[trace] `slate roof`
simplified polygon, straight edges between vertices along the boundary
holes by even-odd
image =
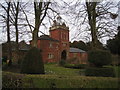
[[[42,40],[48,40],[52,41],[59,42],[59,40],[57,40],[48,36],[49,35],[42,35],[37,39]]]
[[[87,52],[86,51],[76,48],[70,48],[70,52],[79,53],[77,52],[83,53]]]

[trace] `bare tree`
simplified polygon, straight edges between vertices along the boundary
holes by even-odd
[[[9,5],[8,2],[5,2],[2,4],[1,2],[0,5],[2,8],[4,12],[1,14],[0,15],[3,19],[1,19],[3,22],[4,24],[6,21],[7,25],[1,27],[5,27],[6,28],[7,26],[7,30],[4,30],[4,32],[7,31],[8,42],[10,43],[9,45],[8,43],[8,50],[10,46],[10,50],[11,50],[11,41],[10,40],[11,38],[9,37],[13,35],[14,39],[16,36],[16,46],[15,44],[16,48],[16,53],[17,57],[15,57],[18,61],[19,59],[19,43],[18,45],[19,41],[19,34],[20,36],[19,29],[20,29],[19,26],[25,26],[25,23],[19,24],[18,21],[20,22],[23,21],[24,23],[24,17],[20,18],[19,12],[20,13],[21,13],[20,9],[20,5],[22,5],[21,2],[9,2],[10,3],[9,10],[9,14],[7,8],[8,8],[7,5]],[[12,53],[12,51],[10,51],[10,53],[8,53],[9,57],[10,55],[10,59],[12,62],[11,58],[12,56],[13,55],[9,54]],[[12,27],[10,31],[10,25]],[[16,33],[15,34],[15,35],[12,34]],[[21,31],[23,32],[22,29]],[[5,12],[5,16],[4,14]],[[3,23],[2,25],[4,25]],[[9,32],[8,30],[9,28]]]
[[[18,20],[19,8],[19,2],[15,3],[14,1],[11,5],[11,12],[14,12],[12,14],[14,18],[14,22],[13,25],[15,26],[16,34],[16,51],[18,52],[19,47],[18,44],[19,40],[18,42],[19,39],[17,38],[19,37],[18,34],[19,36],[18,30],[19,32],[18,27]]]
[[[35,27],[32,33],[32,45],[33,47],[37,47],[37,42],[38,36],[39,28],[46,15],[48,8],[48,7],[50,3],[51,2],[44,2],[41,0],[40,2],[34,1],[34,5],[35,19]]]
[[[96,9],[95,11],[97,3],[98,2],[86,2],[87,9],[88,19],[90,27],[92,38],[92,40],[93,44],[92,42],[94,48],[95,47],[96,47],[97,40],[96,31]]]
[[[5,19],[7,20],[5,20],[6,22],[7,29],[6,27],[7,35],[7,42],[8,46],[7,44],[8,50],[8,57],[9,63],[8,61],[8,66],[11,66],[12,64],[12,55],[11,44],[10,31],[10,21],[9,23],[10,19],[10,10],[11,2],[6,2],[6,6],[7,5],[5,8],[2,4],[1,6],[4,10],[6,14],[6,16],[5,18],[2,14],[1,16]]]
[[[6,7],[1,4],[0,5],[5,12],[5,15],[7,16],[1,15],[0,16],[5,19],[2,21],[5,23],[7,34],[7,45],[8,53],[8,57],[9,63],[8,61],[8,66],[11,66],[12,64],[12,51],[11,44],[10,31],[10,10],[11,2],[4,2],[6,3]],[[4,27],[4,26],[3,25],[3,27]]]
[[[12,54],[11,45],[10,34],[10,30],[9,19],[10,13],[9,15],[10,7],[10,2],[6,3],[8,4],[7,13],[7,33],[8,45],[8,51],[9,55],[8,53],[9,58],[8,56],[9,62],[8,64],[9,66],[12,65]]]
[[[73,3],[71,2],[66,4],[66,7],[68,11],[65,13],[67,13],[66,16],[70,15],[68,16],[70,17],[66,17],[68,18],[70,23],[69,24],[73,27],[71,31],[72,32],[77,32],[74,35],[73,39],[77,38],[77,39],[81,39],[82,37],[80,35],[84,35],[82,36],[86,37],[92,41],[92,46],[95,47],[96,47],[97,42],[100,42],[98,41],[105,37],[110,37],[110,38],[114,36],[117,32],[116,27],[117,29],[115,21],[112,18],[111,20],[112,9],[115,9],[116,7],[116,5],[112,2],[102,0],[99,2],[91,2],[93,1],[89,2],[90,1],[86,0],[86,2],[77,1]],[[80,38],[77,37],[79,37],[80,36]],[[75,29],[77,30],[74,30]]]

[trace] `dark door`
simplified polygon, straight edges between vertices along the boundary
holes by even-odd
[[[66,60],[67,54],[65,50],[63,50],[61,54],[61,60]]]

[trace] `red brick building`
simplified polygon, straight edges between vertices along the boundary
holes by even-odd
[[[56,22],[56,20],[55,19],[53,24],[49,31],[50,33],[50,35],[43,35],[38,38],[38,49],[39,47],[42,51],[42,55],[44,62],[44,63],[51,62],[59,62],[61,60],[66,60],[67,62],[74,63],[84,64],[87,63],[87,53],[85,51],[75,48],[70,48],[69,43],[69,27],[67,27],[65,23],[61,21],[61,17],[58,17]]]

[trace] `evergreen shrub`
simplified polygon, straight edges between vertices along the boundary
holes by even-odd
[[[88,52],[88,61],[93,64],[97,67],[102,67],[103,65],[107,65],[111,64],[112,61],[111,54],[109,51],[103,50],[92,50]]]
[[[115,75],[116,77],[115,72],[113,68],[96,68],[94,67],[90,68],[90,67],[85,70],[85,75],[88,76],[95,76],[108,77],[115,77]]]
[[[44,65],[42,59],[41,50],[38,49],[34,47],[30,49],[26,55],[23,61],[22,62],[21,69],[21,73],[32,74],[44,74]]]

